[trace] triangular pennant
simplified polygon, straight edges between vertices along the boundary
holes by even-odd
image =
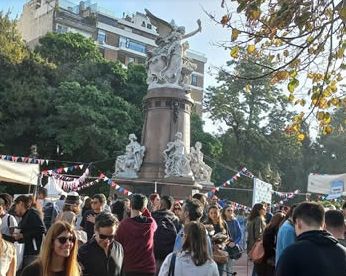
[[[102,172],[99,176],[99,179],[104,179],[106,177]]]
[[[107,183],[110,185],[112,184],[112,179],[108,179]]]
[[[241,176],[239,172],[235,175],[239,178]]]
[[[128,196],[132,195],[132,192],[129,191],[128,194]]]
[[[49,163],[49,160],[47,158],[45,161],[46,165],[50,164]]]
[[[229,179],[228,181],[227,179],[226,184],[230,185],[231,181]]]
[[[82,164],[80,164],[79,167],[81,170],[83,169],[84,165]]]
[[[63,169],[67,174],[68,170],[68,167],[66,167],[64,168]]]
[[[107,182],[108,182],[109,178],[105,176],[103,180]]]

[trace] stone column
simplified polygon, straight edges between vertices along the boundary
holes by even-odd
[[[188,153],[190,149],[190,121],[191,109],[193,105],[193,101],[190,95],[185,92],[185,90],[177,88],[162,87],[149,90],[147,94],[144,98],[145,118],[142,133],[142,139],[141,144],[146,147],[146,152],[140,172],[140,178],[143,179],[153,180],[164,179],[164,165],[163,150],[166,149],[168,142],[175,141],[175,134],[180,131],[183,135],[183,141]]]

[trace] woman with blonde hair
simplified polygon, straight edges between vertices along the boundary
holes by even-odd
[[[68,223],[64,221],[58,221],[53,224],[48,231],[39,255],[36,261],[23,269],[22,276],[80,276],[80,271],[77,259],[78,246],[76,236],[72,226]]]

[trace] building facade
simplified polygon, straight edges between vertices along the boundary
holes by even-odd
[[[40,38],[49,32],[56,32],[60,33],[69,32],[79,33],[86,37],[91,38],[97,43],[102,54],[106,60],[114,61],[118,60],[126,66],[132,62],[145,65],[147,51],[156,47],[155,40],[158,36],[154,26],[151,25],[149,20],[144,14],[137,12],[132,15],[123,14],[122,18],[115,17],[112,13],[93,4],[89,1],[82,1],[78,3],[66,0],[30,0],[24,5],[22,14],[18,23],[18,28],[27,44],[32,48],[38,44]],[[191,95],[195,103],[194,109],[200,116],[202,113],[202,108],[204,80],[204,68],[207,60],[204,54],[192,50],[188,50],[187,55],[197,66],[196,70],[192,73],[190,86],[191,90]]]

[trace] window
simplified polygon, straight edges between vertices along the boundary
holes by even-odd
[[[98,33],[97,41],[101,44],[107,43],[106,42],[106,32],[101,30],[99,30]]]
[[[143,27],[147,26],[146,25],[144,21],[143,21],[141,25]]]
[[[151,24],[147,24],[147,28],[150,29],[152,29],[152,25]]]
[[[144,44],[141,43],[130,39],[125,37],[120,37],[119,42],[119,47],[123,47],[126,48],[139,52],[144,53],[146,52],[146,48]]]
[[[196,75],[192,75],[191,78],[191,85],[196,86],[197,86],[197,76]]]
[[[128,63],[134,63],[135,61],[136,60],[132,57],[128,57]]]

